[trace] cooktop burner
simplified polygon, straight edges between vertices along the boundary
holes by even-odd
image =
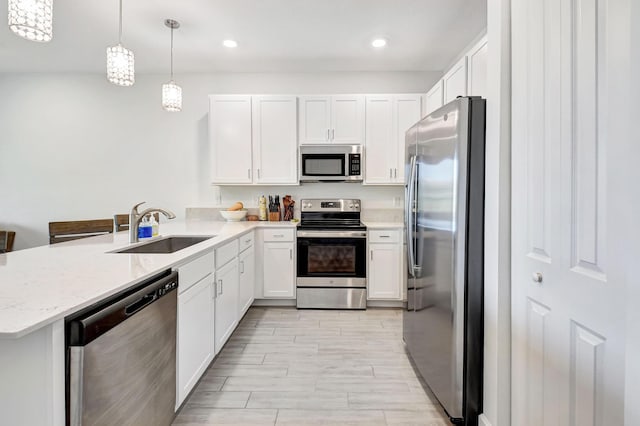
[[[297,229],[324,230],[346,229],[349,230],[366,230],[366,226],[360,221],[360,199],[303,199],[301,202],[301,222]]]

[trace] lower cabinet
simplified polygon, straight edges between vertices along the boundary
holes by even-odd
[[[255,273],[255,252],[253,246],[240,253],[238,257],[239,265],[239,306],[238,319],[240,319],[244,315],[254,301]]]
[[[295,298],[295,254],[294,229],[270,229],[264,231],[263,260],[263,297],[284,299],[289,298]]]
[[[402,242],[400,230],[393,229],[391,230],[369,230],[369,237],[368,262],[368,300],[390,300],[397,301],[402,300],[402,288],[403,284],[402,267]]]
[[[215,291],[215,318],[214,323],[215,349],[216,355],[233,332],[238,322],[239,271],[237,256],[216,271],[216,279],[214,287]]]
[[[213,291],[213,273],[208,275],[182,293],[178,295],[178,304],[177,313],[178,317],[177,334],[177,383],[176,408],[180,406],[206,369],[214,356],[214,347],[213,312],[214,308]]]

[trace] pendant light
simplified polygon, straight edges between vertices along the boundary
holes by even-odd
[[[167,27],[171,29],[171,42],[170,65],[170,81],[162,85],[162,106],[166,111],[175,112],[181,111],[182,107],[182,88],[176,84],[173,79],[173,31],[180,26],[179,22],[171,19],[166,19],[164,23]]]
[[[8,24],[11,30],[18,35],[28,40],[39,42],[49,42],[52,38],[52,0],[8,0]]]
[[[107,47],[107,80],[114,84],[121,86],[132,86],[135,81],[134,59],[134,55],[132,51],[124,47],[121,42],[122,36],[122,0],[119,0],[119,38],[117,46]]]

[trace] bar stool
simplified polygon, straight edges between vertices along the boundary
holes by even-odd
[[[12,251],[15,238],[15,231],[10,231],[0,230],[0,253],[4,253]]]
[[[53,222],[49,222],[49,238],[50,244],[52,244],[89,237],[111,233],[112,233],[114,228],[113,221],[110,219],[97,219],[95,220],[73,221]]]

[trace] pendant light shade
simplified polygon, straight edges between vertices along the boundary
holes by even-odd
[[[166,111],[173,112],[179,112],[182,108],[182,88],[175,83],[173,79],[173,30],[179,28],[180,24],[176,21],[171,19],[165,19],[165,26],[171,29],[171,47],[170,62],[171,78],[169,82],[162,85],[162,106]]]
[[[49,42],[52,38],[52,0],[8,0],[8,24],[11,30],[18,35],[28,40],[39,42]]]
[[[116,85],[123,86],[132,86],[135,81],[135,61],[133,52],[123,46],[121,42],[122,36],[122,0],[119,0],[119,40],[118,44],[107,48],[107,77],[108,81]]]

